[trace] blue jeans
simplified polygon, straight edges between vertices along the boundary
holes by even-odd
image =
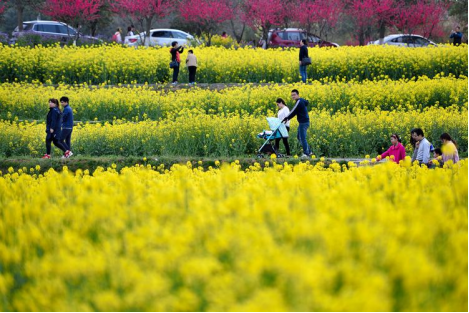
[[[306,83],[307,77],[307,66],[305,65],[300,65],[299,67],[300,73],[303,83]]]
[[[301,144],[303,148],[303,153],[307,155],[311,154],[311,151],[306,139],[307,130],[309,127],[310,123],[308,122],[304,123],[299,123],[297,135],[297,137]]]

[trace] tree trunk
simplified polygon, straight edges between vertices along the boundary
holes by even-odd
[[[263,38],[265,42],[265,48],[266,50],[269,46],[268,35],[270,27],[269,26],[271,25],[267,25],[262,27]]]
[[[209,48],[211,45],[211,40],[213,36],[214,35],[210,32],[207,32],[207,36],[208,40],[207,45]]]
[[[145,18],[146,23],[145,36],[145,43],[144,45],[148,47],[149,45],[150,47],[150,33],[152,21],[153,17]]]
[[[23,18],[24,6],[21,4],[17,4],[16,8],[17,12],[17,17],[18,29],[20,32],[23,31]]]
[[[246,25],[246,23],[242,23],[243,26],[242,27],[241,33],[239,35],[236,31],[235,26],[233,19],[231,19],[230,22],[233,33],[238,44],[240,43],[244,34],[245,29]]]
[[[95,37],[97,30],[98,21],[96,20],[92,22],[90,26],[91,36],[94,37]]]
[[[383,42],[385,35],[386,28],[384,23],[380,23],[379,32],[379,44],[383,44]]]
[[[360,27],[359,32],[359,45],[362,46],[364,45],[365,39],[365,32],[363,28],[364,27]]]

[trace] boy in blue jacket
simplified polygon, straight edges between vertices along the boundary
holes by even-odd
[[[63,108],[62,130],[61,143],[67,150],[65,157],[68,158],[73,155],[71,148],[71,136],[73,129],[73,111],[69,104],[69,98],[64,96],[60,98],[60,102]]]

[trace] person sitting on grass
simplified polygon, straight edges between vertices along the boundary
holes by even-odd
[[[433,150],[432,147],[431,143],[424,137],[424,133],[422,129],[418,128],[416,128],[411,130],[411,135],[413,139],[419,142],[419,147],[417,153],[416,160],[421,164],[428,164],[430,160],[430,151]]]
[[[443,162],[446,162],[452,160],[453,164],[458,162],[459,161],[459,157],[456,143],[451,137],[448,133],[444,133],[440,136],[440,140],[441,140],[443,144],[442,149],[441,149],[443,154],[442,156]]]
[[[405,149],[403,145],[401,143],[401,138],[396,134],[392,134],[390,138],[391,144],[392,144],[390,148],[385,152],[382,154],[377,156],[377,160],[379,161],[383,159],[383,158],[390,157],[391,160],[398,164],[399,164],[400,161],[405,159],[406,155]]]

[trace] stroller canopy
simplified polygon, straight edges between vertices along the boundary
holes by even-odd
[[[272,131],[274,131],[278,129],[280,133],[283,138],[287,138],[288,136],[288,132],[284,123],[281,123],[280,119],[279,119],[275,117],[267,117],[267,119],[269,126]]]

